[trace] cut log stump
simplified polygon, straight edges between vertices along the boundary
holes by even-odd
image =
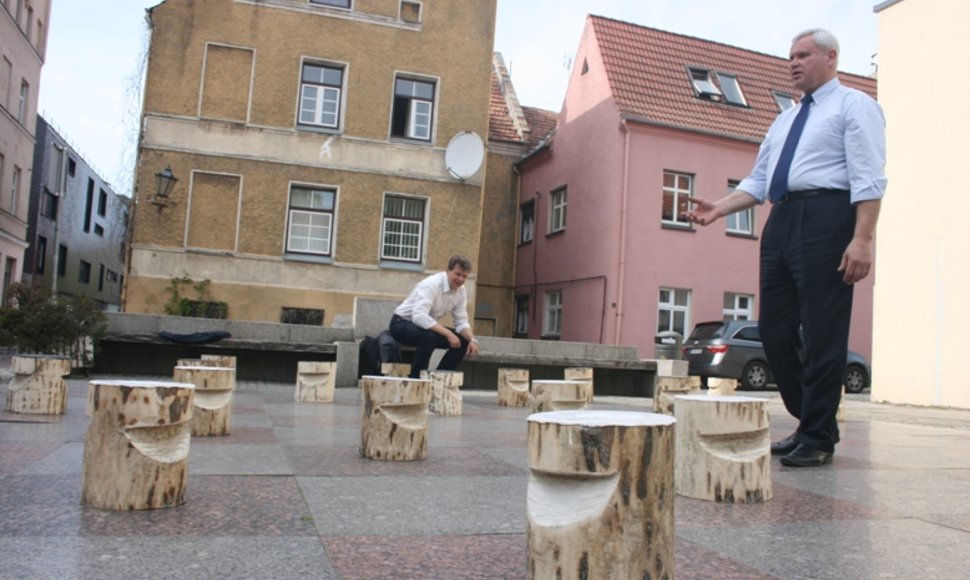
[[[421,460],[427,458],[427,441],[429,417],[428,408],[432,387],[431,380],[366,375],[361,378],[362,398],[362,414],[360,455],[365,458],[378,460],[403,461]]]
[[[586,409],[593,398],[592,383],[582,380],[532,380],[531,387],[532,411],[535,413],[553,411]]]
[[[529,370],[516,368],[499,368],[498,373],[497,392],[498,402],[499,406],[524,407],[528,405],[530,396],[529,387]]]
[[[674,418],[656,414],[614,411],[561,411],[533,414],[528,417],[528,445],[530,476],[527,490],[528,578],[598,579],[672,578],[674,563],[674,492],[673,488]]]
[[[428,409],[431,414],[441,416],[460,416],[462,412],[462,394],[460,389],[463,385],[463,373],[459,371],[421,371],[421,379],[431,380],[432,386],[431,396]]]
[[[67,387],[63,377],[71,372],[71,363],[70,358],[44,355],[16,355],[11,358],[11,370],[14,374],[8,383],[5,408],[7,412],[26,414],[62,414],[66,413],[67,395]]]
[[[385,376],[403,378],[408,378],[411,371],[411,367],[410,363],[398,363],[386,362],[381,364],[381,374]]]
[[[191,433],[195,436],[227,436],[231,434],[232,420],[231,408],[235,384],[235,369],[215,366],[176,366],[173,372],[173,381],[178,382],[195,384],[195,390],[191,423]]]
[[[708,389],[708,395],[717,396],[730,396],[735,395],[737,388],[737,380],[732,378],[719,378],[711,377],[707,379]]]
[[[652,408],[654,412],[672,416],[674,415],[674,399],[675,395],[696,394],[700,392],[700,377],[694,376],[672,377],[662,377],[658,376],[655,380]]]
[[[81,498],[82,504],[92,508],[121,511],[156,509],[177,506],[183,504],[187,480],[190,433],[194,385],[190,383],[135,381],[90,381],[88,403],[91,420],[85,436]]]
[[[772,496],[770,468],[770,439],[767,400],[752,397],[694,395],[680,395],[675,397],[675,417],[677,421],[675,485],[677,494],[698,499],[730,503],[752,503],[768,501]]]
[[[589,386],[589,392],[594,393],[594,370],[590,367],[571,367],[564,369],[564,380],[576,380],[588,382]]]
[[[336,371],[336,362],[300,361],[298,365],[295,393],[295,400],[299,402],[333,402],[335,393]]]

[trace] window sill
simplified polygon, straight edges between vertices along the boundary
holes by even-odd
[[[546,233],[545,235],[547,238],[551,237],[565,234],[566,230],[567,229],[563,228],[558,230]]]
[[[344,135],[341,128],[333,128],[321,126],[302,124],[296,124],[296,130],[298,131],[310,133],[315,133],[338,136]]]
[[[391,135],[388,142],[394,143],[430,147],[434,147],[431,139],[426,140],[422,139],[405,137],[403,136]]]
[[[531,239],[526,241],[521,241],[518,243],[518,247],[521,247],[530,245],[534,242]]]
[[[668,229],[693,233],[697,231],[693,226],[689,224],[685,224],[669,222],[662,221],[660,226],[664,229]]]
[[[560,340],[561,336],[562,335],[556,334],[544,334],[541,336],[541,340],[558,341]]]
[[[290,261],[301,262],[325,264],[333,264],[334,261],[332,256],[317,255],[286,252],[283,256],[284,260]]]
[[[381,259],[377,265],[381,268],[418,272],[424,272],[425,270],[423,263],[418,263],[394,261],[383,259]]]
[[[740,238],[747,239],[756,240],[759,238],[755,234],[751,233],[747,233],[730,231],[726,231],[726,235],[730,237]]]

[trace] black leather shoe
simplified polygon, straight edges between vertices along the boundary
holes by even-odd
[[[796,431],[787,437],[777,442],[771,444],[770,448],[772,455],[786,455],[794,451],[798,444],[797,438],[798,432]]]
[[[832,461],[833,453],[820,450],[805,444],[799,444],[792,452],[780,458],[782,465],[796,467],[810,467],[826,465]]]

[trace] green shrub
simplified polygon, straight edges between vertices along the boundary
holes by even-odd
[[[0,346],[15,346],[20,352],[46,354],[72,354],[80,338],[91,337],[95,347],[105,332],[107,321],[105,316],[93,300],[83,297],[61,297],[53,300],[49,289],[15,282],[9,288],[3,304],[0,308]]]

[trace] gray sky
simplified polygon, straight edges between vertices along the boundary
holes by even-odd
[[[494,50],[501,52],[511,73],[521,104],[558,111],[564,95],[570,65],[589,13],[724,43],[779,56],[787,56],[791,38],[806,28],[827,27],[841,42],[840,70],[870,75],[877,46],[874,0],[499,0]],[[147,41],[144,10],[160,0],[53,0],[47,57],[42,73],[39,111],[119,193],[129,193],[141,96],[135,89]]]

